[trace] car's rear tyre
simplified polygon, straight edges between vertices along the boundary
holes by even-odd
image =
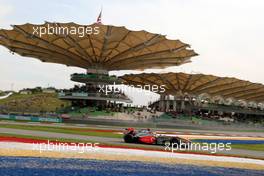
[[[131,143],[135,140],[133,140],[133,136],[130,134],[128,134],[124,136],[124,141],[127,143]]]
[[[170,143],[172,144],[170,145],[175,145],[175,144],[179,145],[180,143],[181,142],[177,139],[173,138],[174,139],[171,139]]]

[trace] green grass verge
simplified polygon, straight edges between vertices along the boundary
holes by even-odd
[[[264,144],[232,144],[231,147],[235,149],[241,149],[248,150],[259,151],[263,151],[264,153]]]
[[[241,149],[245,150],[260,151],[264,151],[264,144],[231,144],[231,148],[234,149]],[[201,145],[205,143],[203,142],[204,143],[198,142],[195,141],[197,140],[193,140],[194,143],[200,143]],[[208,144],[210,144],[209,142]]]
[[[76,128],[60,127],[39,126],[25,125],[19,125],[5,124],[1,124],[1,127],[5,128],[18,129],[26,130],[41,131],[52,132],[70,134],[76,134],[80,135],[93,136],[104,137],[119,138],[123,136],[121,134],[117,134],[110,132],[102,132],[84,131],[79,131],[82,130],[86,130],[83,128],[79,128],[81,129]]]

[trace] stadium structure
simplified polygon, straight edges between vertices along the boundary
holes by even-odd
[[[47,22],[41,25],[30,24],[14,25],[12,30],[0,29],[0,44],[9,49],[12,53],[16,53],[22,56],[30,57],[38,59],[43,62],[62,64],[85,69],[85,73],[75,73],[71,75],[71,80],[82,84],[81,86],[77,86],[59,93],[59,99],[71,100],[73,105],[82,107],[93,106],[107,107],[110,106],[117,106],[115,102],[124,102],[128,103],[133,102],[122,92],[117,92],[113,91],[106,95],[104,92],[100,92],[100,87],[114,83],[119,84],[123,81],[129,84],[148,84],[165,85],[166,91],[161,93],[160,100],[151,104],[150,107],[165,112],[171,111],[177,113],[192,113],[197,111],[209,114],[222,114],[237,115],[244,118],[248,116],[258,117],[263,115],[264,90],[263,85],[241,80],[235,78],[219,77],[211,75],[176,73],[167,73],[163,74],[153,73],[145,73],[134,75],[126,75],[119,78],[115,76],[110,76],[108,71],[131,70],[141,70],[153,68],[165,68],[171,66],[178,66],[192,61],[190,58],[197,55],[194,51],[189,49],[189,45],[184,43],[179,40],[172,40],[168,39],[163,35],[151,33],[143,30],[139,31],[135,31],[129,30],[124,27],[119,27],[95,23],[90,25],[85,26],[74,23],[53,23]],[[98,32],[82,36],[69,32],[65,33],[47,33],[40,35],[33,30],[36,29],[49,29],[52,27],[62,29],[80,28],[91,29],[97,29]]]
[[[250,117],[258,119],[262,118],[264,115],[264,85],[234,78],[200,74],[174,73],[153,73],[131,74],[120,77],[124,82],[126,84],[137,86],[140,85],[150,85],[165,86],[165,91],[159,92],[160,96],[159,100],[150,104],[151,108],[166,112],[182,113],[186,114],[197,113],[210,115],[211,117],[221,115],[236,117],[242,120]]]
[[[142,70],[152,68],[165,68],[169,66],[176,66],[190,62],[190,58],[197,55],[193,50],[188,49],[190,46],[178,40],[169,40],[163,35],[151,33],[143,30],[139,31],[135,31],[129,30],[124,27],[119,27],[108,25],[99,24],[97,23],[85,26],[73,23],[54,23],[46,22],[45,24],[39,25],[31,24],[27,23],[22,25],[13,25],[11,30],[0,29],[0,44],[9,49],[12,53],[16,53],[22,56],[36,58],[43,62],[62,64],[82,68],[86,70],[84,73],[73,73],[70,80],[84,84],[81,86],[75,86],[74,88],[59,93],[59,98],[70,100],[75,104],[79,106],[102,106],[113,105],[117,102],[124,102],[128,103],[132,101],[124,93],[111,93],[107,95],[99,91],[100,86],[114,83],[120,83],[120,80],[114,76],[109,76],[109,71],[118,70]],[[90,33],[87,35],[81,36],[76,33],[69,32],[69,29],[96,29],[96,33]],[[35,31],[35,29],[45,29],[46,33],[40,34],[41,31]],[[58,32],[53,32],[55,28]]]

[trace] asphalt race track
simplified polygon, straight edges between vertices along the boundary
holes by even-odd
[[[88,136],[73,134],[56,133],[54,132],[40,131],[24,130],[20,129],[2,128],[0,126],[0,133],[16,134],[31,135],[43,137],[58,138],[78,139],[83,140],[88,140],[100,142],[105,142],[118,145],[120,144],[124,144],[123,139],[94,136]],[[220,153],[227,154],[231,154],[238,155],[243,154],[243,155],[251,157],[264,158],[264,154],[263,152],[247,150],[235,149],[230,150],[232,151],[223,151]],[[127,144],[125,145],[133,147],[135,146],[139,146],[139,144]],[[164,147],[162,146],[152,146],[155,148],[160,149],[164,149]],[[212,142],[216,142],[220,140],[218,140],[209,140]],[[103,127],[105,128],[100,128],[103,129],[108,129],[111,127]],[[230,140],[225,140],[225,142],[230,142]],[[210,141],[208,140],[199,140],[202,141]],[[251,141],[247,141],[248,143]],[[254,142],[256,141],[252,141],[250,142]]]

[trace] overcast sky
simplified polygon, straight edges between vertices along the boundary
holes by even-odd
[[[74,22],[82,24],[90,24],[96,21],[96,20],[102,5],[103,9],[102,23],[107,24],[125,26],[129,29],[135,30],[139,30],[143,29],[155,33],[165,34],[170,39],[179,39],[184,42],[190,44],[192,48],[200,55],[191,59],[194,62],[177,67],[174,67],[162,70],[157,70],[160,72],[175,71],[181,71],[189,73],[198,73],[211,74],[219,76],[235,77],[253,82],[264,83],[264,15],[264,0],[144,0],[74,0],[45,0],[41,1],[35,0],[0,0],[0,28],[10,28],[10,24],[37,23],[41,24],[45,21],[58,22]],[[6,49],[0,45],[0,90],[10,90],[12,84],[15,91],[26,87],[30,87],[43,86],[41,87],[53,86],[57,88],[67,88],[72,87],[74,83],[69,80],[71,74],[77,72],[82,72],[85,70],[72,67],[67,67],[62,65],[43,63],[35,59],[22,57],[17,55],[13,55]],[[143,101],[142,98],[136,98],[135,102],[142,103],[148,100]],[[120,72],[118,75],[126,73],[131,72]],[[145,72],[151,72],[154,70],[148,70]]]

